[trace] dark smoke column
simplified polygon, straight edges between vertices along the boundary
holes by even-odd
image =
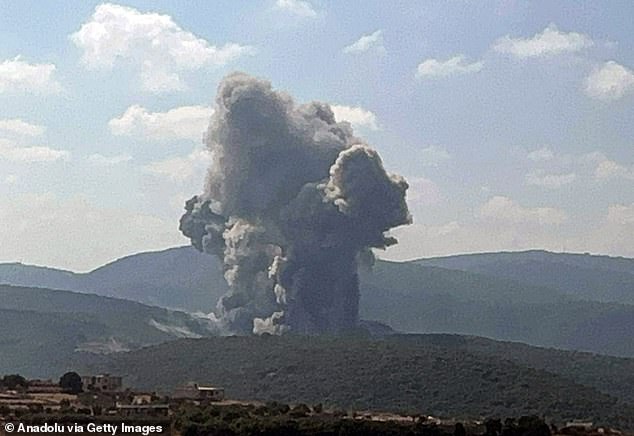
[[[412,222],[404,196],[409,185],[402,177],[386,173],[378,153],[354,135],[349,123],[336,121],[328,104],[314,102],[297,107],[289,95],[272,90],[269,82],[238,73],[226,77],[220,84],[206,142],[214,158],[203,193],[187,201],[179,227],[197,249],[221,257],[230,291],[218,302],[218,317],[225,328],[234,333],[282,333],[287,331],[303,334],[337,333],[354,328],[358,321],[359,286],[357,270],[359,259],[368,255],[371,248],[384,248],[397,242],[384,234],[391,228]]]

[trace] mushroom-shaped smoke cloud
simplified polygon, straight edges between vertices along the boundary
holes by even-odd
[[[217,255],[224,261],[224,274],[231,290],[218,303],[219,320],[229,331],[237,333],[282,333],[286,331],[303,334],[336,333],[356,328],[358,320],[359,287],[357,269],[359,260],[371,254],[370,248],[384,248],[397,242],[384,234],[391,228],[412,222],[404,196],[408,186],[403,178],[386,172],[376,151],[354,136],[349,123],[336,121],[328,104],[314,102],[296,106],[290,96],[273,90],[269,82],[236,72],[226,77],[220,84],[206,141],[213,158],[203,194],[188,200],[179,227],[198,250]]]

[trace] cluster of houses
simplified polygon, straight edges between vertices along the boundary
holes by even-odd
[[[26,380],[26,386],[20,386],[13,389],[0,389],[0,420],[12,417],[24,412],[39,413],[55,413],[72,412],[93,415],[115,415],[127,417],[136,416],[169,416],[170,408],[185,402],[200,404],[225,401],[224,389],[218,387],[204,386],[194,382],[190,382],[175,389],[172,395],[168,396],[145,392],[141,392],[124,388],[123,377],[107,374],[81,376],[81,392],[71,393],[61,387],[59,383],[48,380]]]
[[[125,388],[122,377],[108,374],[81,376],[81,388],[75,393],[70,392],[58,383],[48,380],[26,380],[24,384],[12,389],[0,387],[0,423],[10,421],[24,413],[75,413],[96,416],[119,416],[128,418],[143,417],[169,417],[172,409],[184,403],[200,405],[216,402],[223,404],[231,404],[235,402],[225,400],[224,388],[201,385],[192,381],[178,387],[168,396]],[[567,422],[565,429],[561,434],[572,435],[620,436],[620,431],[602,428],[595,429],[591,422],[579,421]],[[355,413],[355,419],[369,419],[375,421],[401,421],[415,418],[385,413]],[[426,422],[441,425],[450,423],[456,424],[452,421],[442,421],[438,418],[430,416],[424,418]]]

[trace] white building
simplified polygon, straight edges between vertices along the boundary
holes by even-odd
[[[203,401],[203,400],[214,401],[220,401],[224,400],[224,390],[223,388],[207,386],[201,386],[194,382],[190,382],[178,387],[174,390],[173,397],[175,399],[181,399]]]

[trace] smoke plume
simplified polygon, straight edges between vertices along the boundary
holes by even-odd
[[[355,328],[358,321],[359,287],[357,269],[360,261],[371,256],[370,248],[384,248],[397,242],[384,234],[391,228],[412,222],[404,196],[409,185],[401,176],[386,173],[378,153],[354,135],[349,123],[336,121],[329,105],[316,102],[297,106],[289,95],[273,90],[269,82],[240,73],[235,73],[226,77],[219,86],[215,108],[206,138],[206,144],[214,157],[203,193],[187,201],[179,227],[197,249],[218,256],[224,263],[224,274],[231,291],[218,302],[218,317],[227,329],[236,333],[282,333],[288,331],[301,334],[337,333]]]

